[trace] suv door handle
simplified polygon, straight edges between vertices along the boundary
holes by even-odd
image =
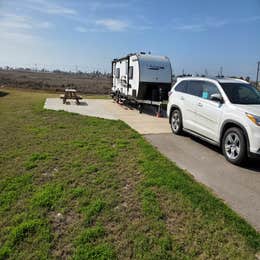
[[[200,101],[198,104],[199,107],[203,107],[203,105]]]
[[[184,100],[184,98],[185,97],[181,96],[181,100]]]

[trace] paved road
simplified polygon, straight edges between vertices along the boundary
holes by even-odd
[[[243,168],[229,164],[216,148],[188,135],[184,136],[174,136],[171,134],[152,134],[150,135],[145,135],[146,139],[152,143],[162,153],[182,168],[190,172],[195,178],[197,180],[211,188],[218,196],[226,201],[228,205],[241,215],[259,231],[260,231],[260,161],[250,161],[248,168]]]

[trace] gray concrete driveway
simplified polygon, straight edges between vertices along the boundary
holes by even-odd
[[[144,137],[150,142],[163,154],[182,168],[187,170],[189,172],[200,182],[211,188],[216,195],[226,201],[228,205],[241,215],[259,231],[260,231],[260,161],[250,161],[247,168],[238,167],[228,163],[219,151],[214,147],[198,139],[188,135],[184,136],[177,136],[170,134],[151,134]]]
[[[124,121],[135,130],[144,135],[146,139],[154,145],[157,149],[180,167],[185,169],[193,175],[195,179],[212,189],[215,194],[222,199],[237,212],[241,215],[258,230],[260,231],[260,161],[249,162],[250,168],[241,168],[228,163],[219,151],[215,148],[195,138],[188,136],[172,136],[170,128],[167,118],[159,118],[146,114],[139,114],[138,111],[129,107],[121,106],[110,100],[83,100],[82,105],[78,106],[73,103],[69,105],[63,105],[60,99],[55,99],[47,99],[44,107],[47,109],[63,110],[89,116],[100,117],[115,120],[119,119]]]
[[[48,98],[45,103],[44,108],[48,109],[57,110],[62,110],[79,114],[84,115],[97,117],[114,120],[121,120],[127,123],[131,127],[141,134],[160,133],[171,133],[168,122],[165,118],[158,118],[154,116],[149,115],[145,113],[141,114],[134,108],[120,105],[110,99],[85,99],[81,101],[81,105],[77,105],[72,100],[70,104],[63,104],[61,100],[57,98]]]

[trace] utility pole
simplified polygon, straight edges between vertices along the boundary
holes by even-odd
[[[260,68],[260,62],[259,60],[257,64],[257,68],[256,81],[256,87],[258,87],[258,79]]]
[[[221,65],[220,70],[220,77],[223,77],[223,67]]]

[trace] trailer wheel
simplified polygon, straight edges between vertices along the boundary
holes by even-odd
[[[112,98],[115,102],[116,100],[116,95],[117,94],[113,93]]]
[[[120,92],[117,92],[116,97],[116,102],[119,103],[120,101]]]
[[[138,108],[140,115],[142,113],[144,108],[143,104],[138,104]]]

